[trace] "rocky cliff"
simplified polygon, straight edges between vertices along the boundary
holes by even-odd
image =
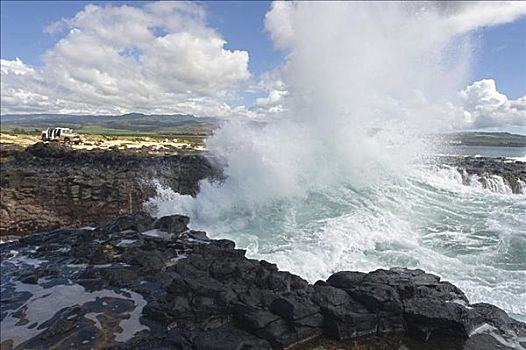
[[[182,194],[197,194],[200,179],[207,177],[219,176],[219,172],[203,154],[193,153],[170,155],[153,155],[146,150],[132,151],[85,151],[73,150],[62,145],[37,143],[24,150],[13,145],[2,144],[1,155],[2,160],[0,176],[1,192],[0,221],[0,235],[22,235],[32,232],[67,226],[80,226],[95,223],[101,223],[117,215],[141,211],[146,200],[155,194],[155,188],[151,180],[156,179],[163,184]]]
[[[468,350],[525,349],[526,324],[514,320],[497,307],[482,303],[471,304],[460,289],[436,276],[423,271],[398,268],[367,273],[342,271],[312,285],[298,276],[280,270],[272,263],[245,258],[245,250],[236,249],[233,241],[208,239],[206,233],[188,229],[189,218],[176,215],[155,220],[146,214],[122,216],[99,227],[79,229],[62,229],[24,237],[18,241],[0,245],[1,264],[1,329],[0,348],[5,349],[190,349],[198,350],[241,349],[281,349],[293,346],[299,349],[370,349],[417,350],[429,349]],[[336,341],[337,347],[325,345]]]

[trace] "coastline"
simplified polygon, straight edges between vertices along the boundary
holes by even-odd
[[[54,223],[54,228],[43,225],[40,233],[19,237],[1,236],[15,240],[0,245],[2,260],[2,301],[6,311],[3,316],[4,333],[17,337],[32,335],[20,343],[23,348],[59,346],[66,339],[85,349],[137,349],[166,346],[185,349],[228,349],[246,345],[253,348],[332,349],[437,349],[488,350],[503,346],[498,339],[524,347],[520,339],[526,335],[525,324],[508,317],[503,310],[487,304],[470,304],[460,289],[420,270],[397,268],[366,273],[344,272],[353,279],[350,285],[339,285],[337,273],[325,281],[309,284],[300,277],[278,270],[274,264],[245,258],[245,251],[236,248],[233,241],[208,239],[205,232],[188,230],[188,218],[177,215],[156,220],[143,213],[141,205],[147,197],[156,194],[153,188],[132,200],[138,205],[130,210],[128,191],[116,197],[115,212],[96,211],[97,223],[86,209],[102,198],[75,195],[76,191],[65,191],[61,200],[50,203],[61,203],[79,218],[81,212],[88,220],[68,224]],[[125,185],[142,177],[172,180],[171,189],[183,194],[197,194],[200,180],[209,177],[221,177],[221,171],[200,151],[159,153],[157,149],[107,150],[78,150],[60,145],[39,143],[24,149],[9,149],[2,145],[2,175],[31,171],[32,185],[17,187],[38,203],[45,204],[44,197],[32,196],[28,188],[41,188],[46,179],[72,179],[72,184],[86,189],[86,179],[96,178],[113,186],[118,178]],[[526,169],[519,163],[507,160],[470,157],[449,157],[443,162],[464,171],[459,174],[468,186],[470,179],[487,174],[505,179],[515,189],[514,178],[526,180]],[[59,314],[50,313],[47,320],[38,319],[31,324],[31,304],[48,294],[46,290],[69,295],[74,304],[65,306]],[[123,308],[117,315],[92,299],[98,297],[112,307]],[[375,287],[362,289],[363,285],[356,277],[370,278]],[[247,264],[261,270],[255,277],[242,269]],[[328,290],[314,302],[313,296],[320,287]],[[15,207],[24,203],[19,194],[12,197]],[[14,345],[6,337],[2,342],[2,350]],[[262,276],[267,276],[263,287],[256,283]],[[211,343],[201,342],[205,334],[212,339]],[[48,305],[63,305],[55,300],[47,300]],[[246,329],[247,322],[253,322],[255,329]],[[123,212],[127,215],[105,222]],[[308,312],[300,317],[294,316],[294,312]],[[174,282],[182,275],[185,283]],[[35,232],[29,226],[23,234]],[[7,195],[3,187],[3,206]],[[88,332],[93,339],[83,339]]]
[[[470,304],[462,291],[453,285],[421,270],[395,268],[367,273],[344,271],[337,272],[324,281],[309,284],[300,277],[278,269],[273,263],[247,259],[244,250],[236,249],[233,241],[208,239],[206,233],[188,229],[189,218],[178,215],[154,219],[145,214],[124,215],[98,227],[59,230],[27,236],[17,241],[0,245],[2,273],[2,349],[21,348],[139,349],[148,348],[207,349],[281,349],[331,349],[331,344],[348,349],[401,349],[433,349],[434,344],[451,344],[450,349],[494,349],[506,345],[526,346],[521,339],[526,335],[526,324],[512,319],[497,307],[485,303]],[[62,294],[68,299],[59,301]]]

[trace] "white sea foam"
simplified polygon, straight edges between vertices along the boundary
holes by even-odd
[[[507,157],[506,159],[510,160],[511,161],[515,161],[522,162],[526,163],[526,155],[525,155],[521,157]]]
[[[358,190],[346,185],[308,194],[305,198],[275,201],[259,208],[255,215],[247,214],[244,208],[233,208],[218,219],[194,219],[191,227],[207,231],[210,236],[233,239],[240,247],[248,249],[248,256],[275,262],[280,268],[299,274],[312,282],[326,278],[335,271],[348,269],[364,271],[395,266],[405,266],[424,269],[451,281],[464,290],[472,302],[491,302],[520,318],[526,316],[526,287],[523,282],[526,278],[526,261],[523,252],[526,247],[526,235],[523,229],[526,225],[526,196],[505,191],[493,192],[477,183],[463,184],[462,175],[454,168],[415,167],[411,177],[393,180]],[[164,202],[164,210],[170,207],[174,212],[192,214],[192,198],[171,193],[172,202]],[[165,195],[171,191],[166,188],[161,188]]]
[[[419,166],[420,160],[430,153],[430,146],[419,136],[454,123],[455,114],[442,102],[451,100],[465,83],[471,49],[469,37],[458,28],[454,9],[431,3],[300,2],[292,4],[277,2],[267,16],[266,25],[277,45],[287,51],[287,61],[280,71],[289,92],[284,103],[285,113],[262,124],[233,121],[222,126],[207,142],[207,149],[224,165],[225,180],[221,182],[202,181],[196,198],[178,195],[160,186],[159,197],[148,201],[148,207],[159,216],[177,213],[189,214],[193,228],[206,230],[210,236],[233,239],[239,247],[246,248],[250,257],[264,259],[313,281],[343,269],[367,271],[381,267],[404,266],[422,268],[458,284],[473,301],[491,302],[511,312],[525,315],[526,272],[525,195],[511,193],[501,177],[480,178],[460,173],[457,169]]]

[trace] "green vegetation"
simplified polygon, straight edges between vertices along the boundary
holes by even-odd
[[[450,142],[470,146],[490,146],[513,147],[526,147],[526,136],[502,132],[461,132],[447,135],[446,139]]]
[[[40,135],[41,131],[40,129],[30,128],[22,128],[24,127],[16,128],[4,128],[2,125],[1,132],[4,133],[12,135]]]
[[[87,135],[103,135],[125,137],[175,138],[189,142],[200,143],[219,126],[219,121],[214,118],[200,118],[189,115],[147,115],[134,113],[118,116],[78,116],[56,115],[1,115],[1,122],[2,132],[23,135],[39,135],[41,131],[49,127],[55,127],[59,126],[71,128],[77,132]]]

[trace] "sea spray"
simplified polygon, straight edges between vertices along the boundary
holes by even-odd
[[[282,70],[283,79],[290,93],[284,103],[286,108],[281,117],[261,126],[237,121],[226,124],[207,141],[207,148],[225,163],[226,180],[222,184],[203,183],[193,212],[195,216],[216,218],[222,211],[237,205],[250,208],[275,200],[294,197],[303,198],[310,192],[344,183],[359,187],[404,174],[406,168],[427,150],[420,135],[433,129],[440,118],[434,104],[448,100],[464,82],[469,54],[468,38],[456,36],[436,7],[423,5],[336,3],[302,3],[274,3],[266,18],[266,26],[275,42],[289,54]],[[280,25],[284,20],[290,30],[284,34]]]
[[[394,266],[419,267],[459,284],[472,300],[492,302],[521,317],[525,315],[526,244],[525,223],[526,202],[523,195],[491,192],[477,185],[466,186],[457,170],[443,170],[421,164],[420,160],[432,151],[421,135],[454,125],[456,116],[447,105],[465,83],[471,50],[469,28],[458,25],[456,8],[432,3],[290,3],[276,2],[266,16],[266,27],[277,47],[288,53],[280,73],[288,91],[282,115],[261,124],[239,121],[228,122],[206,141],[207,148],[224,166],[224,181],[202,181],[197,197],[180,196],[164,189],[164,196],[149,201],[159,214],[184,213],[191,216],[194,227],[206,230],[211,236],[233,239],[239,247],[246,248],[250,257],[269,260],[312,281],[323,278],[338,270],[369,270]]]

